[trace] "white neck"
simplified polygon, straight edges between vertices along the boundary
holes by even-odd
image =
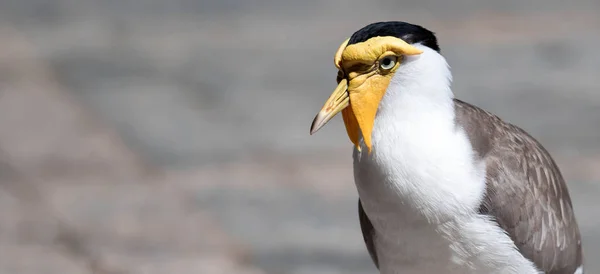
[[[510,239],[497,225],[477,214],[485,188],[485,164],[477,161],[465,132],[456,127],[452,92],[450,88],[451,75],[445,59],[438,53],[426,47],[418,46],[424,51],[420,56],[407,56],[393,78],[380,104],[373,128],[371,155],[363,144],[361,151],[354,150],[354,166],[356,186],[364,209],[377,233],[377,247],[381,273],[395,273],[398,268],[413,273],[537,273],[532,264],[519,253]],[[450,267],[459,271],[449,271]],[[478,270],[472,272],[472,267]]]
[[[409,56],[405,58],[392,80],[380,104],[374,125],[372,137],[373,143],[373,154],[365,157],[373,158],[389,178],[394,178],[391,182],[396,192],[406,201],[418,197],[413,206],[420,209],[426,207],[432,211],[422,216],[431,221],[441,221],[479,205],[484,189],[484,176],[482,168],[475,162],[470,144],[464,132],[456,130],[454,119],[453,94],[450,88],[451,74],[443,56],[425,46],[419,46],[424,52],[417,56]],[[444,197],[444,204],[439,200]]]

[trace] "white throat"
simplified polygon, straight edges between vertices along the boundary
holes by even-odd
[[[356,185],[364,209],[377,233],[376,241],[381,273],[392,273],[402,268],[408,273],[418,272],[427,273],[536,273],[531,263],[525,259],[515,250],[512,241],[494,224],[478,215],[477,211],[485,190],[485,165],[477,161],[465,132],[456,127],[454,117],[453,94],[450,88],[451,74],[444,57],[428,47],[416,45],[425,52],[417,56],[406,56],[395,74],[380,104],[373,127],[371,155],[362,143],[362,152],[354,150],[354,168]],[[479,249],[498,248],[490,251],[489,257],[479,254]],[[521,263],[515,266],[515,260]]]
[[[453,94],[450,88],[451,74],[444,58],[436,52],[424,46],[420,46],[424,52],[417,56],[407,56],[394,76],[380,104],[372,133],[373,147],[372,155],[362,152],[357,160],[359,172],[362,168],[375,166],[379,174],[387,180],[386,186],[393,190],[391,199],[404,201],[404,209],[412,208],[422,213],[422,217],[431,222],[439,222],[452,218],[456,213],[470,212],[478,207],[484,191],[484,179],[483,166],[475,162],[471,146],[465,133],[457,129],[454,122]],[[372,170],[368,175],[375,175]]]

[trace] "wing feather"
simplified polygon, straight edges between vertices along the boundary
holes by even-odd
[[[556,164],[542,145],[520,128],[505,122],[496,116],[476,107],[455,99],[456,120],[458,126],[465,130],[478,156],[486,165],[486,193],[479,212],[491,216],[509,235],[521,253],[547,274],[573,274],[582,264],[583,259],[580,234],[574,215],[571,201],[566,184]]]
[[[368,251],[376,267],[379,268],[378,258],[377,255],[374,243],[375,232],[373,226],[368,217],[364,211],[361,202],[359,198],[358,205],[358,209],[360,225],[363,236],[364,241]]]

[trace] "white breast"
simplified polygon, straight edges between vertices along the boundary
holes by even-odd
[[[364,209],[376,231],[375,242],[381,273],[538,273],[531,262],[523,257],[516,249],[509,237],[494,223],[476,213],[485,191],[485,165],[476,161],[466,133],[454,126],[454,111],[449,83],[449,73],[442,56],[423,46],[424,54],[414,59],[406,58],[403,68],[396,73],[380,105],[373,129],[373,150],[370,155],[363,143],[362,152],[355,150],[354,155],[355,182]],[[419,77],[427,77],[427,81],[418,81]]]

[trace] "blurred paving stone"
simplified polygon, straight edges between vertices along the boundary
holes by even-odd
[[[70,258],[65,257],[64,255],[51,248],[41,246],[29,245],[0,245],[0,273],[5,274],[77,274],[88,273],[88,271],[82,264],[75,262]]]
[[[27,170],[28,175],[49,176],[71,176],[85,174],[98,173],[113,179],[144,173],[146,165],[124,145],[115,131],[98,121],[67,93],[61,87],[53,78],[52,73],[31,45],[16,30],[0,29],[0,35],[4,42],[0,48],[0,70],[4,75],[0,80],[0,146],[3,154],[16,168]]]
[[[589,271],[593,273],[600,270],[600,262],[596,259],[598,254],[600,254],[600,237],[598,237],[598,231],[600,231],[600,220],[597,216],[600,211],[600,205],[598,202],[598,193],[600,193],[600,181],[571,181],[569,184],[569,189],[571,196],[573,199],[573,204],[582,235],[582,244],[584,248],[585,256],[585,261],[586,271]]]
[[[154,260],[144,262],[136,267],[138,269],[132,273],[147,274],[162,274],[167,273],[190,274],[228,274],[232,273],[239,274],[264,274],[264,272],[251,266],[241,265],[227,257],[210,256],[200,257],[179,258],[171,260],[158,261]]]
[[[312,266],[337,269],[343,272],[373,272],[373,266],[366,252],[358,224],[356,196],[329,204],[322,196],[296,188],[271,187],[263,189],[247,189],[239,190],[228,188],[216,188],[212,190],[205,190],[196,194],[196,202],[199,207],[211,211],[229,233],[249,244],[252,250],[252,259],[255,264],[272,273],[291,273],[306,266]]]
[[[276,187],[293,187],[321,195],[328,200],[333,202],[339,199],[345,199],[356,195],[352,169],[351,148],[336,150],[325,150],[313,153],[306,153],[301,155],[277,153],[265,151],[245,156],[240,156],[239,160],[222,163],[217,162],[198,168],[168,170],[164,174],[164,180],[171,182],[184,191],[193,191],[201,187],[205,189],[224,187],[235,189],[258,189]],[[198,178],[191,181],[190,178]]]
[[[55,188],[51,196],[54,207],[63,216],[82,230],[89,232],[88,241],[99,248],[112,252],[131,252],[135,254],[160,257],[166,254],[184,252],[205,252],[212,253],[237,251],[234,243],[212,219],[206,212],[188,208],[181,193],[171,190],[176,185],[155,185],[133,184],[118,186],[94,185],[87,184],[78,187],[68,186]]]
[[[103,264],[103,268],[113,269],[127,273],[149,273],[150,269],[165,271],[169,273],[196,273],[201,270],[206,271],[200,273],[263,273],[247,262],[248,250],[225,232],[209,213],[196,207],[189,209],[189,203],[185,203],[186,196],[176,190],[177,186],[162,187],[155,183],[150,185],[137,183],[117,185],[104,184],[96,185],[82,182],[81,186],[52,184],[46,196],[51,200],[48,209],[82,234],[76,241],[83,241]],[[16,250],[28,246],[33,248],[23,249],[22,260],[14,262],[0,261],[0,271],[5,268],[20,268],[29,269],[46,259],[51,260],[52,256],[60,256],[73,264],[84,265],[83,259],[61,252],[62,248],[54,245],[58,231],[50,216],[39,216],[36,211],[27,211],[27,204],[19,203],[21,207],[15,207],[10,195],[0,195],[2,203],[6,205],[0,218],[0,250]],[[89,271],[63,272],[57,270],[68,271],[59,259],[53,269],[43,273],[85,273]],[[47,250],[51,253],[36,255],[32,252],[37,249]],[[8,273],[39,273],[26,271]],[[75,235],[64,235],[69,238]]]

